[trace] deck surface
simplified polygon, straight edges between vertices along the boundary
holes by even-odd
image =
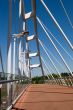
[[[30,85],[26,91],[17,102],[14,106],[14,107],[24,110],[73,110],[73,88],[65,87],[56,85],[40,84],[36,84],[34,85]]]

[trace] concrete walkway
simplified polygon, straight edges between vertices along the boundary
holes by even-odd
[[[17,102],[14,106],[15,108],[19,108],[21,110],[73,110],[73,88],[65,87],[56,85],[40,84],[33,84],[35,85],[30,85],[26,91]]]

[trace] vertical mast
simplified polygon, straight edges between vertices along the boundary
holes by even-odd
[[[8,81],[11,77],[12,70],[12,66],[11,62],[12,56],[11,57],[12,53],[12,47],[11,43],[12,31],[12,0],[7,1],[9,2],[9,15],[8,28],[8,35],[7,48],[7,72],[8,74],[7,79]],[[10,85],[12,84],[8,83],[7,86],[7,91],[8,99],[9,99],[9,96],[10,92],[9,94],[10,89]],[[11,101],[9,101],[9,102],[10,102]]]
[[[22,58],[21,54],[22,50],[22,38],[19,38],[19,60],[18,58],[19,62],[18,60],[19,64],[19,74],[23,74],[22,71]],[[22,32],[22,27],[23,29],[22,25],[23,27],[22,18],[22,0],[19,0],[19,33]]]
[[[12,0],[9,0],[9,19],[8,23],[9,21],[8,26],[8,35],[7,48],[7,73],[11,74],[11,50],[12,52],[11,43],[12,31]]]

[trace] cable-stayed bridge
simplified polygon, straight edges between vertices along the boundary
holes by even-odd
[[[72,56],[69,52],[58,40],[45,24],[40,17],[38,17],[36,12],[38,7],[36,5],[36,1],[38,0],[31,0],[31,4],[32,10],[26,13],[26,9],[28,8],[25,4],[25,0],[18,0],[18,14],[19,20],[18,24],[20,25],[14,24],[18,26],[18,34],[16,29],[16,33],[12,33],[13,27],[13,13],[12,9],[17,7],[16,6],[17,1],[15,0],[9,0],[8,3],[9,8],[8,17],[8,26],[7,47],[7,62],[6,66],[7,70],[7,73],[4,72],[3,61],[2,52],[2,48],[0,48],[0,62],[2,69],[2,71],[0,75],[0,109],[3,110],[53,110],[73,110],[73,72],[68,63],[68,59],[66,60],[61,52],[61,51],[55,43],[56,41],[60,47],[69,58],[72,62],[73,61],[73,57]],[[56,19],[48,7],[44,0],[40,0],[40,2],[44,9],[55,25],[63,38],[65,38],[63,40],[67,43],[69,48],[73,51],[73,46],[71,42]],[[47,39],[51,44],[54,50],[56,51],[62,62],[62,63],[58,60],[57,56],[48,48],[49,44],[50,43],[44,43],[43,39],[42,37],[42,41],[39,36],[38,29],[39,25],[42,29],[43,33],[46,35]],[[60,0],[60,3],[69,23],[71,27],[72,29],[73,27],[71,20],[63,3],[62,0]],[[33,80],[34,79],[32,74],[36,74],[35,73],[41,77],[41,81],[39,84],[34,84],[39,80],[37,76],[37,81]],[[64,72],[62,74],[56,64],[57,63]],[[29,28],[32,28],[33,32],[30,32]],[[15,9],[14,11],[14,15],[16,13]],[[42,32],[41,31],[41,35],[43,38]],[[14,16],[14,19],[16,19],[16,16]],[[54,70],[56,71],[54,73],[53,69]],[[41,17],[41,13],[40,11],[40,15]],[[66,68],[67,72],[65,72]],[[47,61],[46,59],[47,56]],[[40,75],[41,72],[41,76]]]

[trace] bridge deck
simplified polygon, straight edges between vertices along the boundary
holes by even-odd
[[[73,88],[65,87],[56,85],[40,84],[36,84],[34,85],[30,85],[26,91],[17,102],[14,106],[16,108],[18,108],[24,110],[73,110]]]

